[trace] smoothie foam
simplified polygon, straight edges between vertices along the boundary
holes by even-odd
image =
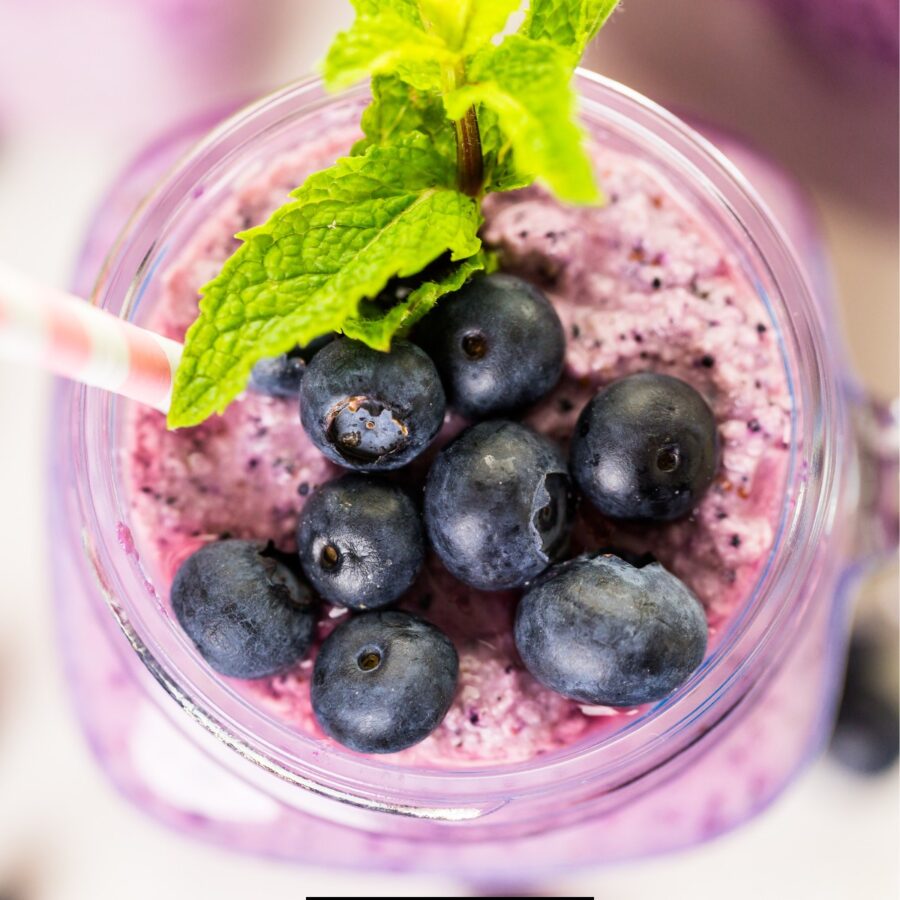
[[[554,302],[568,334],[566,373],[559,387],[525,418],[530,424],[564,444],[583,405],[598,388],[623,375],[651,369],[684,378],[704,394],[715,411],[723,446],[719,477],[692,517],[673,525],[632,527],[611,523],[583,506],[575,532],[575,550],[609,547],[651,552],[694,590],[706,608],[712,646],[752,590],[775,540],[789,455],[791,407],[782,357],[765,306],[717,238],[651,167],[600,146],[594,152],[598,175],[610,202],[598,209],[564,208],[536,188],[487,199],[484,237],[500,251],[504,268],[536,281]],[[181,561],[202,543],[225,535],[274,541],[283,550],[293,550],[297,516],[309,491],[339,474],[305,438],[295,404],[247,393],[220,416],[188,431],[168,432],[161,414],[137,408],[128,423],[125,440],[137,545],[146,562],[168,584]],[[522,762],[613,731],[639,711],[585,708],[542,687],[523,669],[512,644],[515,594],[483,594],[457,583],[433,557],[402,605],[434,622],[454,640],[461,659],[457,697],[442,726],[424,742],[388,759],[403,765],[450,767]],[[170,263],[149,327],[180,340],[196,315],[198,292],[237,246],[232,234],[264,220],[307,175],[330,164],[355,137],[346,133],[289,155],[269,170],[249,177]],[[257,682],[234,683],[239,692],[298,732],[327,741],[312,716],[308,686],[311,658],[287,674]],[[319,634],[323,636],[347,613],[324,605]],[[457,432],[463,423],[451,415],[437,445]],[[412,466],[409,477],[420,481],[432,453]]]

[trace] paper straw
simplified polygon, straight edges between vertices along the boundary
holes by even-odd
[[[170,404],[173,379],[183,349],[181,344],[113,316],[70,294],[44,285],[0,263],[0,357],[41,366],[58,375],[119,394],[166,412]]]

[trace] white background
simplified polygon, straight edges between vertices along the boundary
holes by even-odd
[[[0,418],[5,434],[0,486],[0,896],[5,900],[174,900],[300,897],[306,894],[403,895],[464,893],[464,884],[307,870],[225,854],[162,829],[115,795],[85,748],[69,706],[54,647],[47,577],[55,556],[43,527],[47,379],[41,373],[0,364]],[[146,137],[185,113],[307,71],[347,11],[343,2],[256,0],[279,25],[250,50],[183,89],[177,67],[142,21],[111,1],[0,0],[0,257],[52,283],[66,285],[89,216],[108,181]],[[811,181],[832,247],[851,348],[866,383],[886,396],[897,394],[897,232],[890,208],[879,208],[878,190],[860,190],[860,178],[878,179],[884,144],[863,132],[891,106],[872,102],[866,90],[836,98],[768,19],[741,1],[632,0],[595,47],[592,64],[670,105],[699,110],[753,133]],[[635,898],[799,898],[888,900],[897,896],[897,772],[864,782],[822,760],[771,811],[744,829],[703,848],[672,858],[582,875],[536,889],[619,900]],[[896,603],[896,574],[888,571],[866,590],[866,613]],[[800,113],[810,117],[806,128],[795,128]],[[888,118],[883,134],[897,130]]]

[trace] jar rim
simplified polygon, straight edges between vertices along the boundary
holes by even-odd
[[[835,390],[828,390],[825,335],[805,272],[777,222],[743,177],[719,150],[666,110],[631,89],[594,73],[579,69],[576,78],[585,118],[595,117],[624,129],[655,155],[665,154],[728,214],[755,257],[764,301],[778,321],[789,380],[802,371],[804,377],[792,384],[793,405],[790,473],[781,525],[766,566],[741,614],[730,624],[728,635],[684,686],[628,725],[592,746],[575,745],[544,760],[478,769],[422,770],[400,767],[339,751],[323,754],[318,744],[294,731],[291,753],[277,746],[277,729],[263,732],[229,717],[212,699],[211,676],[201,690],[198,678],[188,679],[132,615],[127,598],[148,597],[134,558],[123,551],[119,535],[98,512],[98,478],[111,476],[89,465],[113,430],[117,399],[98,391],[77,387],[72,412],[78,466],[85,475],[76,486],[86,551],[114,616],[142,663],[189,716],[246,760],[282,780],[350,805],[438,821],[475,819],[512,797],[538,796],[549,789],[612,790],[633,780],[634,772],[654,769],[691,743],[690,726],[719,721],[721,709],[711,709],[728,694],[736,703],[765,667],[764,649],[775,643],[784,644],[801,617],[803,604],[793,602],[831,527],[839,485],[834,451],[840,416]],[[91,299],[107,307],[114,296],[124,297],[125,310],[146,273],[147,252],[138,268],[123,265],[124,252],[160,210],[178,203],[193,169],[202,170],[224,146],[232,150],[253,139],[255,121],[359,100],[368,93],[365,85],[334,98],[325,95],[318,77],[297,82],[244,108],[211,132],[167,176],[133,216],[107,260]]]

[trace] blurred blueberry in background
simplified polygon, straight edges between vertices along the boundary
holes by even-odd
[[[873,635],[860,632],[854,638],[849,651],[844,689],[830,751],[833,758],[849,769],[863,775],[877,775],[889,769],[895,762],[900,751],[900,728],[897,705],[884,686],[882,672],[885,667],[884,652],[884,641],[875,639]]]

